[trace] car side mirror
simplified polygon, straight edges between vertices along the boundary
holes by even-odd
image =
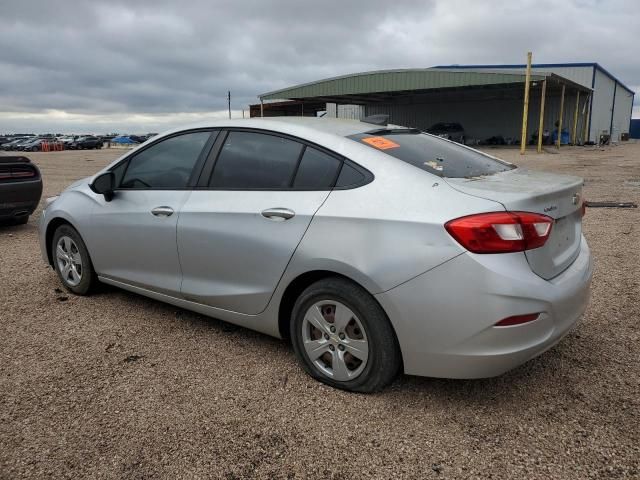
[[[99,175],[95,178],[90,187],[95,193],[104,195],[105,201],[109,202],[113,199],[114,195],[115,183],[115,176],[113,172],[106,172]]]

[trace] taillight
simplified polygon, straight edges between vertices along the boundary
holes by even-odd
[[[32,170],[12,170],[11,174],[13,178],[30,178],[35,176],[35,172]]]
[[[7,180],[28,178],[32,178],[36,176],[36,173],[34,169],[27,167],[19,166],[21,167],[4,168],[0,169],[0,180]]]
[[[544,245],[549,237],[554,220],[550,217],[541,214],[526,212],[493,212],[467,216],[452,220],[445,224],[446,231],[465,248],[474,253],[501,253],[518,252],[538,248]]]

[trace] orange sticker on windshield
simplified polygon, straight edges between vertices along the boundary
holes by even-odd
[[[372,146],[381,150],[396,148],[400,146],[400,145],[392,141],[380,136],[376,136],[378,137],[373,137],[363,138],[362,141]]]

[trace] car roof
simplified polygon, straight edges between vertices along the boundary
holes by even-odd
[[[344,137],[374,130],[379,130],[380,126],[356,120],[321,117],[284,117],[255,117],[247,119],[228,119],[214,120],[188,125],[165,132],[160,136],[185,130],[199,128],[221,128],[225,127],[246,128],[252,128],[268,130],[295,135],[305,136],[305,132],[311,134],[320,132]],[[398,126],[388,125],[393,128]]]

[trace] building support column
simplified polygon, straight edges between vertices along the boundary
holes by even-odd
[[[576,146],[577,134],[577,126],[579,109],[580,91],[577,91],[576,98],[575,108],[574,113],[573,126],[571,134],[571,139],[572,145]]]
[[[560,110],[558,123],[557,130],[557,138],[556,145],[559,150],[561,143],[562,129],[564,110],[564,106],[565,92],[566,86],[562,84],[561,99]]]
[[[588,129],[589,125],[588,125],[591,106],[591,97],[592,93],[589,93],[589,94],[586,100],[585,111],[584,119],[583,120],[584,124],[583,135],[583,144],[584,144],[589,141],[588,134]]]
[[[260,116],[263,117],[264,117],[264,106],[262,98],[261,97],[260,104]]]
[[[529,102],[530,80],[531,72],[532,52],[527,52],[527,65],[525,81],[524,105],[523,110],[522,128],[521,137],[520,154],[523,155],[525,154],[527,137],[527,132],[528,112]]]
[[[541,100],[540,105],[540,112],[538,132],[537,145],[537,153],[542,153],[542,146],[544,123],[544,113],[545,109],[546,93],[547,80],[546,77],[542,84]]]

